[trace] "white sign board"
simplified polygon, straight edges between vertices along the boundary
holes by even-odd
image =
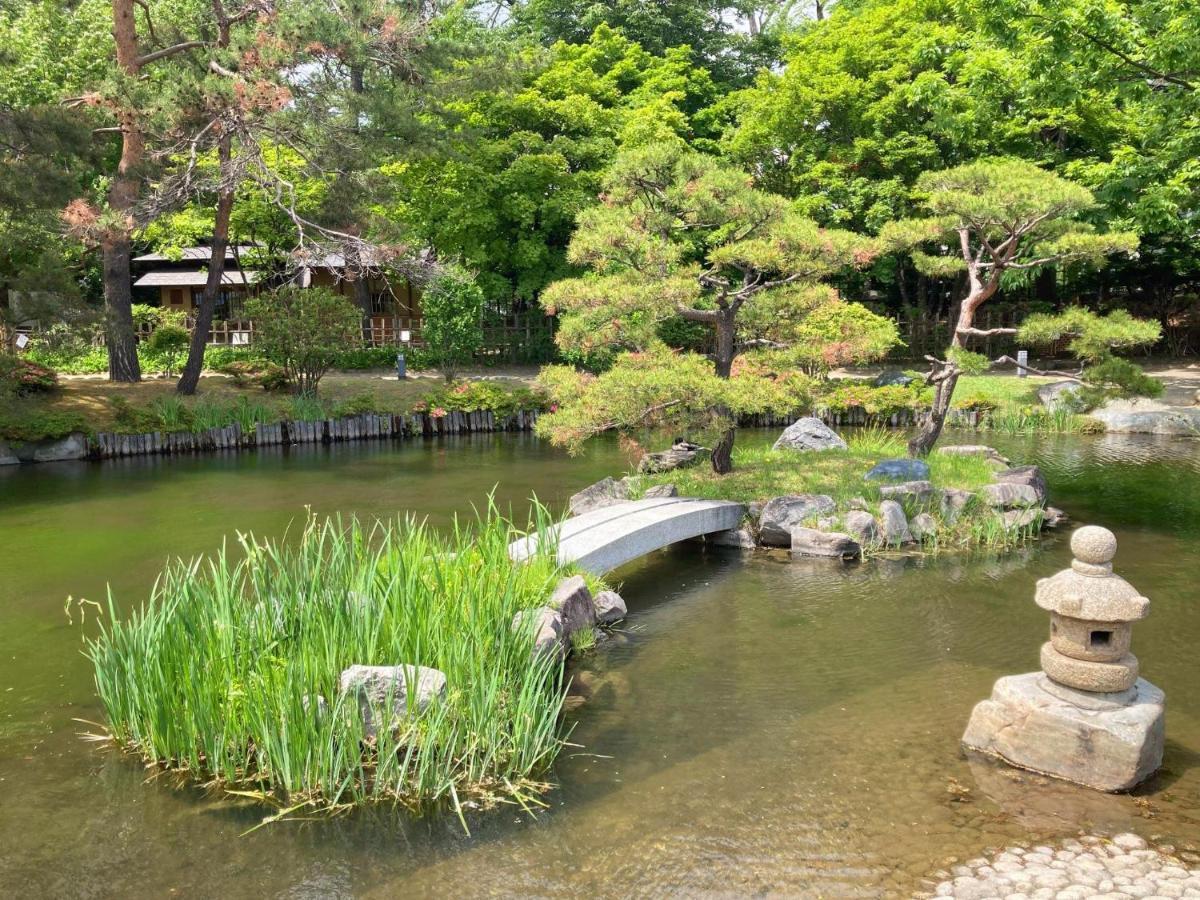
[[[1028,376],[1027,366],[1028,364],[1028,350],[1019,350],[1017,353],[1017,376],[1023,378]]]
[[[22,333],[17,335],[15,342],[17,349],[23,349],[28,346],[30,340],[27,334]]]
[[[234,331],[230,333],[231,343],[234,346],[248,346],[250,343],[250,333],[247,331]]]
[[[400,333],[400,339],[402,343],[406,343],[410,342],[411,338],[411,332],[408,330],[402,330]]]

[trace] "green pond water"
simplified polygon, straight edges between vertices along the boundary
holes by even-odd
[[[1168,694],[1167,747],[1163,772],[1133,795],[1102,796],[964,757],[957,744],[973,704],[987,695],[996,676],[1034,670],[1048,621],[1032,602],[1034,582],[1069,563],[1066,533],[1007,556],[877,559],[855,567],[676,547],[616,573],[631,612],[623,634],[577,664],[591,697],[568,715],[572,743],[555,768],[548,808],[534,819],[511,807],[471,817],[469,837],[451,815],[414,818],[394,809],[370,809],[339,819],[277,824],[240,837],[264,811],[154,778],[133,759],[89,744],[78,736],[102,717],[80,647],[80,623],[63,614],[67,595],[103,601],[107,583],[123,608],[142,602],[165,557],[209,552],[238,530],[277,536],[312,509],[374,517],[412,511],[443,525],[494,488],[500,504],[523,510],[531,493],[556,506],[581,487],[625,466],[614,444],[599,444],[572,460],[527,437],[478,436],[464,439],[0,470],[0,895],[30,897],[315,897],[748,895],[903,896],[941,866],[1007,844],[1093,831],[1131,830],[1184,849],[1200,843],[1200,442],[1108,437],[994,438],[1013,459],[1042,465],[1056,502],[1080,522],[1104,524],[1119,534],[1118,571],[1152,599],[1151,616],[1134,630],[1144,675]]]

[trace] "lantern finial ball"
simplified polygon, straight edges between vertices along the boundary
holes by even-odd
[[[1100,526],[1084,526],[1074,532],[1071,539],[1071,551],[1078,561],[1093,565],[1103,565],[1111,562],[1115,555],[1117,547],[1117,541],[1113,532]]]

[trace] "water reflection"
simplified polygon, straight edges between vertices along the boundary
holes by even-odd
[[[632,613],[621,634],[577,663],[581,700],[570,714],[573,747],[556,765],[549,809],[533,819],[510,807],[472,817],[469,838],[450,816],[414,818],[391,808],[371,809],[340,820],[284,824],[238,837],[260,820],[260,808],[145,780],[139,765],[80,743],[73,719],[99,716],[74,628],[60,614],[66,593],[99,596],[110,579],[121,602],[141,598],[165,554],[207,551],[232,527],[278,534],[302,504],[368,516],[412,510],[443,524],[498,482],[501,502],[519,504],[534,490],[552,503],[622,465],[615,447],[597,446],[585,460],[570,460],[527,440],[502,438],[401,446],[351,445],[287,453],[46,468],[33,479],[0,479],[0,524],[9,563],[0,590],[0,680],[6,688],[0,730],[0,880],[45,896],[185,892],[203,895],[373,896],[754,893],[858,895],[905,894],[929,871],[1014,841],[1073,833],[1077,827],[1152,832],[1183,844],[1200,836],[1200,704],[1193,650],[1200,637],[1190,572],[1198,569],[1200,451],[1196,442],[1126,437],[995,438],[1005,455],[1044,466],[1055,502],[1080,522],[1100,522],[1119,532],[1118,571],[1153,600],[1152,616],[1136,627],[1134,643],[1147,675],[1168,693],[1168,744],[1163,775],[1133,796],[1103,796],[965,758],[957,744],[970,710],[999,675],[1035,669],[1047,621],[1032,602],[1033,582],[1068,563],[1066,541],[1057,536],[1010,555],[886,557],[851,566],[681,545],[617,573]]]

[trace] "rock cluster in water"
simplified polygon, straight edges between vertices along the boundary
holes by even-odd
[[[1009,900],[1080,900],[1103,898],[1107,900],[1131,900],[1135,898],[1200,897],[1200,871],[1189,868],[1178,858],[1150,846],[1137,835],[1126,833],[1107,840],[1097,836],[1086,836],[1065,841],[1057,847],[1044,845],[1031,848],[1011,847],[990,858],[978,858],[933,876],[938,880],[929,891],[920,893],[920,897],[950,897],[959,900],[983,900],[988,897]]]
[[[517,613],[512,622],[513,630],[529,627],[534,637],[533,650],[534,655],[549,654],[564,658],[571,647],[571,638],[575,633],[597,625],[611,625],[626,617],[627,611],[624,600],[615,591],[603,591],[593,597],[583,577],[576,575],[564,579],[558,584],[545,606]]]

